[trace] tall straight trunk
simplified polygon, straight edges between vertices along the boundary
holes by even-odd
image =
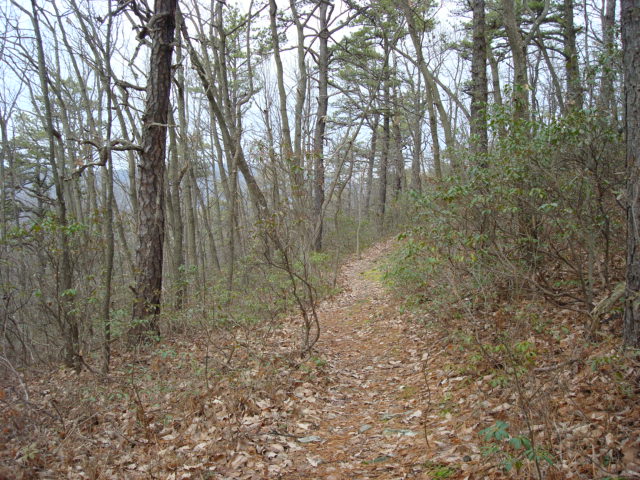
[[[184,67],[178,70],[176,76],[176,85],[177,87],[176,98],[178,117],[178,151],[182,164],[186,170],[185,193],[184,191],[183,202],[186,213],[187,257],[187,263],[188,267],[192,267],[197,264],[196,251],[196,227],[194,207],[195,201],[195,197],[192,186],[194,181],[193,164],[190,154],[189,145],[187,111]],[[181,39],[177,42],[176,51],[176,63],[181,66],[183,61],[182,41]],[[183,20],[182,15],[177,15],[179,29]]]
[[[150,68],[147,82],[145,110],[143,115],[142,142],[142,152],[140,156],[138,198],[139,204],[138,227],[138,246],[136,254],[135,282],[132,326],[130,332],[130,343],[139,343],[145,340],[147,335],[159,335],[158,316],[160,309],[163,269],[164,228],[165,224],[164,209],[164,182],[167,124],[172,76],[171,72],[177,0],[156,0],[154,14],[148,26],[151,33],[152,43],[150,58]]]
[[[565,63],[567,90],[567,100],[565,103],[567,111],[582,109],[584,100],[580,78],[579,64],[576,43],[576,29],[574,23],[574,5],[573,0],[563,0],[562,9],[562,21],[564,44],[563,54],[565,59]]]
[[[503,19],[512,56],[514,75],[512,99],[514,114],[514,118],[518,120],[524,120],[528,119],[529,106],[528,95],[529,89],[528,80],[526,51],[527,47],[520,32],[515,10],[514,0],[502,0],[503,14]]]
[[[237,215],[238,209],[237,200],[238,194],[237,155],[230,158],[229,173],[230,191],[230,200],[228,204],[227,217],[227,228],[229,233],[228,240],[228,244],[229,260],[227,274],[227,288],[228,296],[227,301],[230,302],[232,297],[231,293],[233,288],[235,271],[236,249]]]
[[[427,106],[427,110],[429,117],[429,126],[432,142],[432,149],[434,172],[437,179],[442,180],[443,176],[441,154],[440,142],[437,121],[437,114],[434,106],[432,90],[426,83],[425,86],[425,91]]]
[[[224,153],[219,136],[215,118],[212,111],[210,112],[211,132],[212,143],[215,147],[215,158],[212,167],[215,172],[216,166],[220,174],[220,182],[222,186],[224,197],[227,202],[230,202],[230,190],[228,178],[224,164]]]
[[[498,60],[492,50],[490,43],[487,44],[488,61],[491,73],[492,92],[493,103],[498,107],[503,107],[504,104],[502,95]],[[497,133],[500,138],[504,138],[506,134],[506,130],[504,122],[500,122],[497,128],[498,132]]]
[[[377,139],[380,114],[376,112],[373,117],[373,122],[371,126],[372,133],[371,136],[371,141],[369,155],[367,161],[367,175],[365,196],[364,215],[367,216],[369,215],[373,186],[373,175],[375,160],[377,145]]]
[[[329,5],[327,0],[320,0],[319,13],[319,28],[318,77],[318,94],[316,118],[316,123],[314,131],[314,184],[313,207],[313,220],[314,228],[313,247],[315,251],[320,251],[322,247],[322,241],[323,225],[322,210],[325,198],[324,186],[325,180],[324,149],[324,136],[326,128],[326,120],[328,108],[328,70],[329,64],[328,41],[329,36],[327,12]]]
[[[498,65],[498,61],[495,56],[489,44],[487,44],[488,61],[491,72],[492,92],[492,96],[494,104],[499,107],[503,107],[503,102],[500,79],[500,74]]]
[[[169,194],[172,206],[173,246],[173,276],[176,283],[174,306],[178,311],[182,308],[188,294],[187,290],[186,267],[184,242],[185,224],[183,214],[184,197],[189,195],[182,195],[181,187],[189,161],[187,157],[188,148],[185,99],[185,77],[184,72],[185,68],[183,52],[182,38],[178,35],[176,45],[176,63],[179,67],[175,75],[177,109],[178,113],[178,126],[175,122],[173,112],[169,111],[172,127],[169,132],[170,136],[170,147],[171,157],[169,167]],[[176,29],[179,30],[184,20],[179,11],[176,16]]]
[[[594,36],[591,30],[592,21],[591,16],[592,9],[589,0],[582,0],[581,4],[582,16],[582,23],[580,32],[583,42],[582,50],[584,58],[584,65],[588,66],[592,65],[591,58],[591,40]],[[587,81],[583,87],[583,99],[588,109],[592,107],[595,97],[594,93],[596,82],[592,81]]]
[[[113,164],[111,150],[108,146],[110,142],[110,128],[108,128],[106,157],[107,155],[107,163],[104,169],[104,174],[106,177],[106,202],[105,213],[104,236],[106,244],[104,263],[104,293],[102,309],[103,335],[103,347],[102,370],[105,374],[109,371],[111,352],[111,339],[112,335],[111,324],[111,308],[112,284],[114,265],[115,242],[114,229],[114,189]],[[108,112],[108,122],[111,123],[111,112]]]
[[[472,80],[471,103],[471,117],[470,128],[472,147],[475,154],[481,156],[486,156],[488,152],[487,113],[488,98],[487,77],[486,69],[487,59],[487,46],[485,30],[485,4],[484,0],[473,0],[473,43],[471,72]],[[481,160],[481,164],[484,164],[485,160]]]
[[[621,0],[621,10],[624,86],[627,175],[627,250],[626,296],[623,326],[623,337],[625,345],[632,347],[640,347],[640,11],[637,0]]]
[[[385,79],[383,89],[383,100],[384,104],[383,121],[383,143],[380,157],[379,172],[379,187],[377,207],[378,223],[379,230],[382,231],[384,227],[384,218],[386,210],[387,183],[388,165],[388,161],[390,146],[390,106],[389,81]],[[388,71],[388,54],[385,58],[385,71]]]
[[[11,154],[11,148],[8,136],[6,119],[4,117],[4,111],[0,115],[0,129],[1,139],[0,162],[0,243],[4,244],[4,242],[8,228],[8,218],[7,213],[8,199],[6,194],[7,186],[7,181],[5,171],[5,162]],[[11,189],[11,185],[9,185],[9,189]]]
[[[113,205],[114,213],[114,217],[117,219],[116,226],[118,232],[118,236],[122,249],[123,250],[121,254],[124,260],[126,267],[122,272],[124,275],[126,271],[131,272],[133,268],[134,262],[129,246],[124,228],[124,224],[123,215],[120,211],[116,202],[114,200]]]
[[[209,243],[209,248],[212,262],[216,272],[220,272],[220,264],[217,246],[213,232],[212,222],[210,208],[207,207],[210,205],[210,197],[208,188],[208,182],[205,183],[206,191],[206,197],[196,182],[194,185],[195,193],[201,209],[203,213],[203,221],[205,229],[206,229]],[[205,271],[203,268],[202,272],[204,275]],[[205,287],[204,282],[201,286]]]
[[[197,199],[195,193],[195,186],[196,180],[194,170],[192,165],[189,165],[187,169],[185,187],[185,198],[186,218],[187,248],[187,256],[189,269],[197,266],[198,259],[197,256],[197,243],[196,239],[198,235],[197,228],[198,227],[196,219]]]
[[[67,209],[63,185],[64,165],[58,165],[56,157],[56,133],[53,123],[53,114],[49,92],[49,80],[46,67],[43,42],[41,34],[36,0],[31,0],[32,18],[36,43],[38,71],[44,106],[44,121],[48,142],[48,161],[51,167],[54,183],[58,220],[60,227],[57,241],[60,251],[59,283],[58,287],[59,317],[65,339],[65,364],[80,372],[81,366],[78,319],[73,313],[72,303],[74,298],[72,265],[71,264],[71,254],[67,236],[66,228],[68,224]]]
[[[536,42],[542,54],[550,76],[552,81],[554,97],[555,97],[561,112],[565,112],[564,100],[563,98],[561,84],[557,74],[554,66],[549,56],[546,45],[545,45],[543,36],[539,35]],[[552,113],[555,109],[552,108]]]
[[[106,245],[104,263],[104,293],[102,309],[103,335],[103,346],[102,369],[103,373],[108,373],[110,367],[112,330],[111,325],[111,305],[115,247],[114,222],[114,179],[111,140],[113,120],[113,95],[111,85],[111,39],[113,20],[111,13],[111,4],[109,6],[106,43],[103,57],[104,69],[101,76],[101,83],[105,90],[107,111],[105,162],[104,173],[106,177],[106,200],[104,234]]]
[[[458,170],[459,166],[453,153],[455,149],[456,144],[450,117],[441,98],[440,94],[434,74],[428,70],[426,63],[424,63],[422,69],[426,84],[426,87],[430,89],[434,107],[436,108],[440,122],[444,135],[445,144],[449,154],[449,159],[454,170]]]
[[[412,139],[413,145],[411,169],[411,189],[418,193],[422,192],[421,172],[422,156],[422,130],[421,126],[424,114],[424,111],[420,105],[420,114],[417,116],[416,121],[419,125],[412,129]]]
[[[130,189],[130,199],[132,206],[132,219],[137,223],[139,216],[140,203],[138,197],[138,190],[137,188],[139,181],[137,173],[136,155],[128,155],[128,174]],[[124,113],[130,127],[128,128],[119,120],[123,132],[127,132],[131,128],[131,139],[140,143],[142,142],[142,134],[141,129],[135,128],[137,124],[132,112],[132,108],[117,108],[116,112]],[[123,87],[121,90],[124,97],[124,102],[128,102],[128,92]],[[137,225],[134,226],[137,230]],[[119,101],[115,103],[118,105]]]
[[[224,244],[224,236],[222,233],[223,229],[221,228],[223,223],[222,214],[222,210],[220,202],[220,194],[218,186],[218,182],[216,172],[216,163],[214,160],[212,163],[212,183],[213,197],[215,216],[215,220],[218,227],[219,237],[220,244]],[[220,264],[225,260],[219,254],[218,256]]]
[[[395,173],[393,190],[394,200],[398,199],[402,190],[404,177],[404,158],[402,146],[402,135],[398,116],[396,115],[393,120],[393,136],[395,151]]]
[[[137,154],[131,149],[127,154],[127,172],[129,188],[129,201],[131,205],[131,213],[134,223],[137,222],[139,209],[138,193],[137,189],[138,181],[136,167]],[[119,106],[120,102],[116,102],[114,106],[123,137],[124,138],[131,141],[140,141],[140,134],[135,127],[133,120],[133,116],[130,108],[123,108]],[[128,94],[124,88],[120,90],[124,94],[123,103],[126,103]],[[129,133],[130,128],[134,132]]]
[[[267,147],[269,163],[267,169],[270,173],[272,179],[271,186],[271,201],[274,210],[278,210],[280,207],[280,190],[278,170],[278,166],[275,149],[274,147],[275,143],[271,121],[270,109],[268,105],[267,107],[263,112],[263,117],[265,125],[267,140]]]
[[[294,154],[301,167],[303,162],[302,155],[303,117],[303,111],[306,99],[306,92],[307,84],[309,80],[307,70],[306,62],[305,33],[304,31],[305,23],[301,22],[301,17],[298,12],[296,2],[298,0],[290,0],[290,7],[293,13],[293,19],[296,25],[297,39],[297,47],[298,79],[296,87],[296,99],[294,115],[295,130],[294,139]]]
[[[173,235],[172,262],[171,260],[173,282],[175,282],[174,303],[174,308],[178,310],[182,309],[186,294],[186,289],[184,249],[184,224],[182,212],[181,183],[184,176],[184,172],[180,167],[178,151],[178,139],[174,127],[169,130],[169,187],[168,192],[170,201],[167,202],[170,211],[168,212]],[[173,115],[170,111],[170,119],[173,119]],[[171,120],[172,125],[175,122]]]
[[[228,155],[236,159],[237,165],[245,180],[248,192],[257,214],[258,218],[266,218],[268,210],[267,201],[261,189],[246,160],[239,137],[241,133],[235,124],[227,118],[221,107],[217,90],[212,80],[212,76],[205,66],[205,60],[201,58],[191,43],[187,29],[182,25],[182,36],[187,42],[187,46],[193,66],[200,79],[216,125],[220,130],[223,144]],[[222,155],[217,155],[220,163]]]
[[[422,181],[421,177],[423,156],[423,152],[422,148],[423,142],[423,125],[426,112],[426,103],[422,86],[422,78],[419,74],[415,83],[410,83],[411,89],[410,91],[415,104],[410,115],[407,116],[408,126],[411,137],[411,160],[410,189],[417,193],[422,193]]]
[[[59,101],[58,120],[66,138],[72,137],[71,124],[75,120],[74,112],[70,110],[63,95],[62,82],[62,72],[59,41],[57,34],[53,39],[53,49],[55,61],[55,69],[52,75],[56,81],[49,86]],[[75,219],[80,223],[85,224],[84,211],[82,207],[82,199],[79,176],[69,181],[64,181],[64,185],[70,217]],[[63,165],[79,165],[77,147],[63,143],[62,138],[56,137],[59,145],[58,154]],[[83,106],[87,112],[86,118],[92,132],[96,132],[95,123],[93,117],[93,112],[88,109],[86,86],[81,85],[80,90],[83,101]],[[72,63],[78,79],[82,78],[78,73],[76,60],[72,58]],[[99,103],[98,116],[102,115],[102,105]],[[103,60],[97,55],[96,61],[100,66]],[[66,39],[65,30],[61,27],[61,36]],[[99,93],[99,102],[104,92]],[[64,41],[65,45],[68,49],[68,42]],[[59,22],[60,27],[64,22]]]
[[[441,99],[436,80],[433,73],[429,69],[423,54],[422,47],[414,16],[414,13],[407,0],[401,0],[400,4],[407,22],[407,26],[416,54],[416,63],[422,75],[425,82],[425,90],[427,94],[428,109],[430,117],[430,128],[432,136],[434,140],[433,144],[434,162],[436,174],[437,178],[442,178],[441,159],[441,151],[439,141],[436,142],[437,135],[433,135],[438,131],[437,122],[437,117],[439,116],[444,136],[447,149],[452,153],[455,147],[455,138],[449,116]],[[458,166],[454,157],[451,158],[453,170],[458,170]]]
[[[602,71],[599,103],[602,110],[609,113],[615,119],[617,119],[617,112],[614,91],[614,81],[616,74],[614,70],[615,42],[615,20],[616,0],[606,0],[605,13],[602,20],[602,31],[604,51],[603,72]]]
[[[284,69],[280,53],[280,47],[279,34],[276,21],[277,15],[277,6],[275,0],[269,0],[269,10],[271,38],[274,49],[274,60],[276,67],[276,75],[279,103],[280,121],[281,119],[282,152],[290,173],[291,183],[294,199],[298,199],[302,192],[302,176],[301,159],[293,157],[293,151],[291,139],[291,131],[288,117],[287,106],[287,96],[285,88]]]

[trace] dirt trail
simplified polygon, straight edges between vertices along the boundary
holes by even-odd
[[[342,272],[344,291],[334,300],[323,305],[320,315],[323,333],[317,348],[320,357],[329,363],[329,386],[323,388],[311,387],[318,393],[310,399],[308,413],[309,433],[301,450],[292,454],[293,470],[287,478],[321,478],[332,479],[355,478],[428,478],[421,475],[427,448],[422,418],[425,397],[428,393],[423,377],[417,338],[405,331],[409,326],[401,317],[397,304],[382,286],[380,264],[394,245],[389,242],[374,247],[366,252],[361,259],[355,260],[345,266]]]
[[[531,304],[509,305],[474,323],[468,318],[431,310],[410,312],[382,286],[383,265],[396,244],[391,241],[374,246],[341,268],[342,293],[320,305],[322,336],[311,357],[301,363],[293,356],[301,330],[292,317],[270,332],[222,329],[207,337],[198,327],[197,336],[169,340],[135,356],[127,350],[114,359],[112,374],[103,379],[86,370],[79,375],[63,369],[30,378],[28,405],[0,390],[0,403],[8,420],[0,436],[0,478],[186,479],[255,480],[427,479],[540,478],[535,465],[516,444],[505,442],[505,437],[538,440],[537,458],[544,460],[544,479],[640,478],[640,411],[636,406],[637,365],[615,356],[617,337],[585,349],[580,321],[566,314]],[[524,345],[533,356],[515,357],[481,355],[507,333],[513,340],[510,345]],[[502,438],[495,441],[480,433],[501,421]],[[501,468],[514,459],[521,460],[520,470],[507,473]],[[520,377],[509,376],[505,365],[520,368]],[[246,341],[228,366],[237,341]],[[534,315],[517,321],[517,312]],[[224,373],[214,377],[201,367]],[[544,329],[532,328],[545,318]]]

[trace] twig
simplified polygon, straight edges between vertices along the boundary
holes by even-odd
[[[0,356],[0,359],[15,376],[17,379],[24,393],[24,399],[28,404],[29,400],[29,393],[26,385],[23,381],[20,374],[15,369],[9,360],[5,356]]]

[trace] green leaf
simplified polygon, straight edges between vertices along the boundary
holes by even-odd
[[[514,449],[519,450],[523,447],[521,439],[518,437],[514,437],[509,440],[509,443]]]

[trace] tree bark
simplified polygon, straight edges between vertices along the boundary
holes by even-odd
[[[624,84],[625,116],[626,152],[628,178],[627,193],[627,249],[626,295],[623,328],[623,339],[626,346],[633,347],[640,347],[640,8],[637,0],[621,0],[621,12]]]
[[[107,109],[106,138],[106,149],[105,153],[106,159],[104,170],[106,181],[106,200],[104,234],[106,242],[104,265],[104,295],[102,307],[103,337],[103,346],[102,369],[103,373],[108,373],[110,368],[112,332],[111,325],[111,306],[115,248],[114,221],[114,174],[111,143],[113,120],[113,92],[111,86],[111,72],[112,34],[113,18],[111,14],[111,4],[109,6],[106,44],[104,48],[104,56],[103,60],[105,69],[101,77],[103,87],[106,91]]]
[[[373,188],[373,175],[375,160],[377,145],[377,132],[379,124],[379,120],[380,114],[377,112],[373,114],[373,121],[371,126],[372,134],[371,133],[370,149],[367,161],[367,176],[365,198],[364,213],[368,217],[370,208]]]
[[[293,151],[291,139],[291,131],[288,117],[287,106],[287,97],[284,82],[284,70],[280,53],[280,44],[276,21],[277,11],[277,6],[275,0],[269,0],[269,9],[271,38],[274,49],[274,59],[276,67],[276,72],[279,102],[279,109],[281,121],[282,152],[286,163],[289,169],[294,199],[298,199],[302,191],[302,178],[301,159],[293,157]]]
[[[75,294],[73,287],[73,274],[71,262],[71,256],[66,228],[68,224],[67,209],[63,183],[64,165],[59,166],[56,157],[56,133],[53,123],[53,114],[49,92],[49,80],[45,60],[44,49],[38,16],[38,8],[36,0],[32,0],[32,17],[37,50],[37,61],[39,77],[45,111],[43,116],[48,139],[48,160],[50,164],[55,187],[58,222],[60,226],[58,240],[61,256],[58,283],[60,321],[63,328],[63,333],[65,340],[65,364],[79,372],[82,366],[79,354],[79,329],[78,320],[72,311],[72,304]]]
[[[186,290],[184,246],[184,222],[182,212],[181,183],[184,176],[184,170],[180,169],[177,141],[176,128],[174,127],[169,130],[169,161],[168,172],[169,176],[168,187],[168,198],[167,205],[169,209],[168,216],[173,233],[172,260],[171,264],[173,270],[172,275],[175,286],[174,290],[174,307],[177,311],[182,309],[186,295]],[[170,111],[170,119],[174,118]]]
[[[328,74],[329,62],[328,41],[329,35],[327,14],[329,5],[328,0],[320,0],[319,13],[319,24],[318,81],[318,94],[316,118],[314,133],[314,184],[313,207],[313,223],[314,227],[313,238],[313,248],[317,252],[322,249],[323,219],[322,210],[325,198],[324,184],[325,180],[324,149],[324,139],[328,106]]]
[[[527,67],[526,45],[519,30],[518,24],[515,11],[514,0],[502,0],[504,25],[507,33],[508,40],[512,55],[514,75],[512,99],[514,112],[514,118],[518,120],[527,120],[529,107],[528,96],[529,89]]]
[[[436,141],[437,135],[433,136],[437,131],[437,126],[436,109],[441,122],[447,149],[452,153],[455,147],[455,138],[449,116],[441,100],[436,80],[434,75],[429,69],[425,60],[413,12],[407,0],[402,0],[400,4],[407,22],[407,26],[416,54],[416,64],[423,76],[427,93],[428,110],[430,117],[430,127],[433,138],[434,164],[437,178],[442,178],[440,147],[439,141]],[[453,169],[458,171],[458,166],[453,156],[451,159]]]
[[[555,70],[555,68],[550,58],[542,35],[538,35],[536,42],[545,61],[552,82],[553,88],[553,92],[561,112],[565,112],[564,100],[562,94],[562,90],[560,81]],[[551,112],[556,111],[552,107]]]
[[[384,228],[384,220],[386,209],[387,186],[388,164],[390,145],[391,128],[390,125],[390,108],[389,81],[385,79],[383,89],[383,100],[384,104],[383,121],[383,143],[380,157],[379,172],[378,213],[378,227],[381,233]],[[388,55],[385,61],[385,70],[388,70]]]
[[[402,191],[404,178],[404,158],[402,140],[402,132],[401,132],[399,115],[394,115],[393,122],[393,136],[395,151],[395,174],[393,188],[393,196],[394,200],[398,199]]]
[[[485,31],[485,4],[484,0],[473,0],[473,43],[471,72],[472,78],[471,107],[471,117],[470,128],[472,149],[476,155],[482,156],[486,156],[488,152],[488,145],[487,120],[486,111],[488,103],[487,72],[486,73],[487,55],[487,45]],[[480,164],[484,164],[487,160],[483,159]]]
[[[567,100],[565,103],[567,112],[574,110],[581,110],[583,106],[583,93],[580,78],[580,74],[576,42],[576,29],[574,25],[574,5],[573,0],[563,0],[562,11],[563,9],[563,17],[562,22],[564,42],[564,50],[567,90]]]
[[[290,0],[290,7],[292,11],[298,37],[297,46],[298,79],[296,89],[296,99],[294,115],[295,130],[294,139],[294,154],[301,167],[303,162],[302,147],[303,111],[306,99],[306,88],[308,81],[308,76],[305,55],[306,57],[306,49],[304,43],[305,37],[304,28],[309,19],[309,16],[304,23],[301,20],[301,16],[298,12],[296,0]]]
[[[138,198],[139,204],[138,227],[138,248],[136,254],[135,282],[133,312],[133,320],[130,332],[130,341],[135,344],[144,341],[150,335],[159,335],[158,317],[161,299],[165,216],[164,215],[164,182],[167,124],[171,85],[171,62],[174,45],[175,20],[177,0],[156,0],[154,14],[148,25],[152,40],[149,77],[147,82],[145,110],[143,117],[142,140],[142,151],[140,156]]]
[[[616,0],[607,0],[606,4],[605,13],[602,22],[604,50],[603,72],[601,79],[601,87],[599,101],[601,109],[606,112],[611,112],[611,116],[617,120],[617,112],[614,91],[614,80],[616,75],[614,69],[615,43],[615,18]]]
[[[433,95],[432,90],[426,82],[425,84],[425,91],[427,107],[427,111],[429,115],[429,128],[431,136],[432,144],[433,166],[436,179],[442,180],[443,176],[441,154],[440,140],[438,130],[436,110],[434,106]]]

